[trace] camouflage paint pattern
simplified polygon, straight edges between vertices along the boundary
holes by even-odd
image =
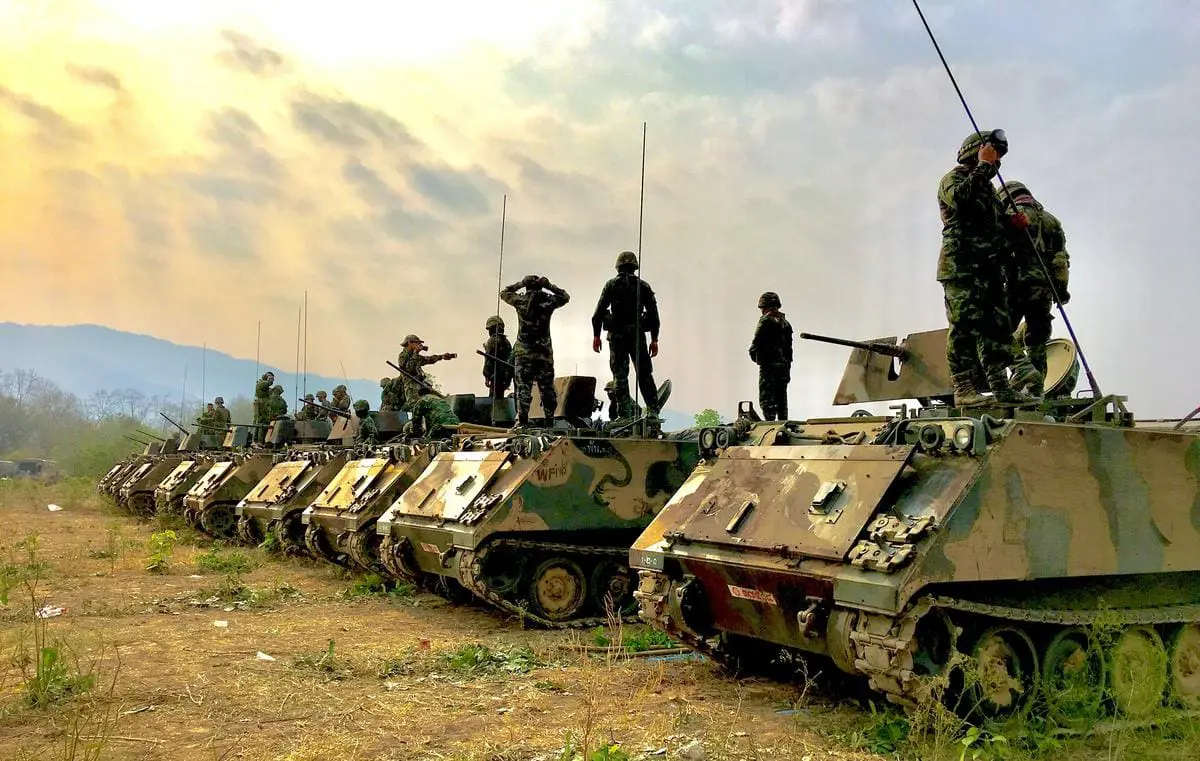
[[[212,465],[212,457],[197,456],[188,458],[179,463],[174,470],[163,479],[155,490],[155,498],[156,510],[161,513],[182,511],[183,499],[187,492]]]
[[[125,480],[118,492],[118,503],[127,508],[144,515],[152,515],[155,507],[154,492],[163,479],[170,474],[186,456],[176,453],[162,456],[138,469],[136,476]]]
[[[200,521],[199,527],[210,534],[214,532],[206,516],[219,513],[221,534],[229,536],[236,524],[235,505],[269,472],[276,456],[268,452],[223,454],[214,463],[187,492],[183,502],[185,513]]]

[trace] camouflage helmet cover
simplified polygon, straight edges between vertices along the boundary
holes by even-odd
[[[781,307],[781,302],[779,296],[773,292],[764,292],[759,298],[757,304],[758,308],[777,308]]]
[[[353,409],[360,412],[369,410],[369,403],[365,400],[361,399],[356,401],[353,405]]]
[[[423,343],[421,339],[415,334],[409,334],[403,339],[403,344],[407,346],[408,344],[416,342],[417,343]]]
[[[283,386],[276,384],[278,385],[273,386],[271,390],[272,393],[283,394]]]
[[[334,393],[338,393],[340,392],[344,393],[348,390],[345,384],[339,384],[334,388]]]
[[[490,329],[494,327],[499,327],[500,329],[504,329],[505,325],[501,317],[497,315],[487,318],[485,324],[485,328]]]
[[[214,402],[217,404],[223,404],[224,402],[223,397],[217,396],[219,397],[215,397]]]
[[[960,164],[976,156],[979,150],[985,142],[990,143],[996,147],[999,154],[1002,156],[1008,152],[1008,142],[1003,129],[973,132],[964,139],[958,153],[957,159]]]
[[[327,398],[327,392],[323,390],[319,390],[317,393],[317,398],[323,398],[321,399]]]
[[[619,269],[626,266],[631,266],[636,269],[639,267],[638,259],[636,254],[630,251],[623,251],[618,256],[616,260],[616,268]]]
[[[381,378],[380,383],[379,385],[382,387],[386,387],[388,384],[390,380],[387,376]]]
[[[307,400],[311,400],[310,401],[314,399],[314,395],[311,393],[307,393],[304,398]]]

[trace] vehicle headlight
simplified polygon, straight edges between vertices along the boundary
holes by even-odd
[[[956,428],[953,434],[953,441],[955,446],[959,449],[964,451],[970,449],[974,436],[974,431],[972,426],[966,425],[961,425]]]

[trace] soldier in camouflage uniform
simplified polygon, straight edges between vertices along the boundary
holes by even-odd
[[[515,370],[518,426],[528,426],[533,384],[538,384],[545,417],[542,423],[547,427],[551,426],[557,406],[557,394],[554,388],[554,365],[550,323],[553,312],[570,302],[569,294],[542,276],[529,275],[501,291],[500,298],[514,308],[518,316],[518,336],[512,354]]]
[[[216,435],[218,420],[213,403],[208,403],[205,410],[195,419],[194,423],[198,432],[204,435]]]
[[[1026,391],[1036,397],[1042,397],[1047,369],[1047,344],[1051,335],[1052,310],[1056,291],[1064,304],[1069,300],[1068,285],[1069,258],[1061,223],[1038,202],[1024,184],[1017,181],[1008,181],[1002,189],[997,189],[997,196],[1011,216],[1023,215],[1028,222],[1028,236],[1018,227],[1012,236],[1012,264],[1008,279],[1011,316],[1014,332],[1023,319],[1026,325],[1021,343],[1013,341],[1014,372],[1011,383],[1014,388]],[[1030,236],[1036,245],[1037,254],[1029,247]],[[1006,205],[1008,195],[1012,197],[1013,206]]]
[[[381,395],[381,401],[380,410],[393,410],[397,411],[402,409],[404,402],[402,394],[403,392],[403,386],[400,378],[394,378],[384,377],[380,379]]]
[[[403,408],[410,411],[419,398],[421,389],[430,383],[422,367],[441,361],[453,359],[458,355],[451,353],[445,353],[437,355],[424,355],[420,353],[428,348],[416,334],[409,334],[404,338],[403,347],[398,356],[396,364],[402,372],[398,379],[402,386]]]
[[[228,408],[225,407],[223,397],[218,396],[214,400],[214,411],[217,417],[217,425],[221,428],[222,432],[230,426],[231,422],[231,414]]]
[[[283,387],[280,385],[276,385],[271,388],[271,394],[268,400],[268,422],[282,416],[287,414],[288,408],[286,401],[283,396]]]
[[[330,414],[327,410],[320,407],[313,407],[313,420],[320,420],[329,419]],[[316,395],[316,403],[325,407],[329,407],[332,405],[328,399],[327,391],[319,390]]]
[[[489,391],[489,396],[494,400],[503,399],[513,381],[514,371],[511,361],[512,345],[504,332],[505,324],[499,316],[492,316],[487,319],[485,326],[488,333],[488,338],[483,347],[483,352],[489,356],[484,358],[483,373],[485,384]]]
[[[446,399],[433,392],[426,389],[422,389],[418,398],[411,409],[414,420],[420,421],[421,430],[428,436],[432,438],[442,438],[457,431],[456,427],[461,421],[454,413]]]
[[[780,311],[781,303],[779,296],[773,292],[765,292],[760,296],[757,305],[761,313],[749,350],[750,357],[759,367],[759,400],[764,420],[788,420],[787,392],[793,355],[793,331],[784,314]]]
[[[351,402],[346,385],[340,384],[334,388],[332,402],[329,406],[334,409],[349,412]]]
[[[359,424],[354,437],[354,444],[359,445],[371,445],[375,443],[379,433],[375,419],[369,413],[370,409],[369,402],[361,399],[353,403],[354,416],[358,419]]]
[[[633,405],[628,380],[631,358],[634,364],[638,385],[649,413],[658,414],[657,387],[653,377],[652,358],[657,356],[660,321],[655,294],[650,286],[635,273],[639,267],[637,256],[633,252],[625,251],[618,255],[616,262],[617,276],[606,282],[591,319],[593,331],[593,351],[599,353],[601,349],[600,331],[607,328],[610,366],[623,417],[631,417]],[[646,332],[650,333],[650,344],[646,344]]]
[[[1008,220],[996,198],[991,181],[1008,146],[1002,130],[968,135],[958,152],[958,165],[943,177],[938,187],[938,205],[944,228],[936,278],[942,283],[949,326],[947,357],[957,406],[979,405],[987,401],[976,386],[974,378],[981,370],[998,403],[1027,403],[1033,400],[1011,388],[1006,371],[1011,359],[1011,322],[1005,307],[1004,266],[1008,251]]]
[[[294,418],[297,421],[308,421],[316,419],[317,408],[311,404],[301,403],[296,411]],[[309,393],[304,396],[305,402],[315,402],[314,394]]]
[[[265,427],[271,418],[269,414],[271,407],[270,399],[271,387],[275,379],[273,372],[267,370],[256,383],[253,405],[253,414],[255,426],[255,439],[261,443],[265,438]]]

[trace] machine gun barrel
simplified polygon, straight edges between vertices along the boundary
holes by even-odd
[[[311,400],[301,398],[296,400],[304,404],[310,405],[326,411],[332,414],[349,418],[351,416],[346,411],[339,409],[326,406]]]
[[[385,360],[387,364],[398,372],[404,377],[417,384],[431,393],[445,399],[445,395],[437,391],[425,381],[408,373],[389,360]]]
[[[515,369],[515,364],[480,350],[474,350],[479,355]]]
[[[141,440],[132,436],[122,434],[123,437],[140,445],[146,446],[150,444],[150,442]]]
[[[138,435],[147,437],[156,440],[160,442],[165,442],[166,439],[150,433],[139,429],[135,431]]]
[[[165,419],[177,428],[186,435],[192,433],[186,429],[186,428],[165,414],[160,411],[159,414]]]
[[[810,340],[860,349],[901,359],[906,359],[910,353],[904,347],[876,341],[863,342],[802,332],[798,334],[800,338]]]

